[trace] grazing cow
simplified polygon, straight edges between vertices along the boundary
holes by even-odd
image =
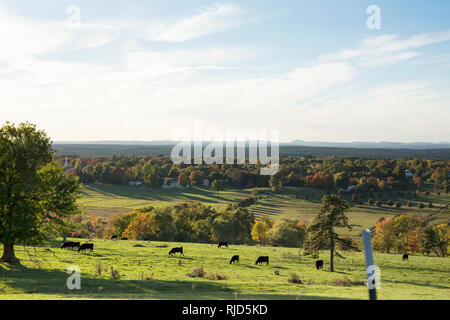
[[[403,261],[408,261],[409,257],[408,254],[405,253],[402,258]]]
[[[180,253],[180,255],[184,255],[183,251],[183,247],[174,247],[176,248],[172,248],[169,253],[169,255],[175,254],[176,253]]]
[[[121,240],[128,240],[128,238],[126,237],[122,237]]]
[[[118,239],[118,236],[117,235],[113,235],[111,238],[111,240]]]
[[[66,241],[68,242],[64,242],[61,247],[62,248],[60,249],[69,248],[73,249],[74,245],[74,242],[70,241]]]
[[[219,241],[218,248],[222,248],[220,247],[225,246],[228,248],[228,243],[226,242],[221,241],[220,243]]]
[[[78,252],[88,250],[91,252],[93,252],[94,246],[94,244],[90,243],[85,243],[83,244],[79,247]]]
[[[230,264],[234,263],[239,262],[239,255],[235,255],[231,258],[230,263]]]
[[[258,263],[262,265],[263,261],[264,263],[265,261],[267,266],[269,263],[269,257],[267,256],[261,256],[256,260],[255,265],[259,264]]]
[[[323,260],[317,260],[316,263],[316,269],[319,270],[319,269],[323,269]]]
[[[79,248],[81,244],[79,243],[81,242],[73,242],[73,248],[77,247],[78,248]]]

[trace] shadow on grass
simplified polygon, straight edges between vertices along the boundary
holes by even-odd
[[[440,285],[435,285],[420,283],[410,281],[406,281],[388,280],[382,280],[388,282],[389,282],[393,284],[403,284],[421,286],[426,287],[430,287],[438,289],[441,289],[450,290],[450,286]]]
[[[166,201],[171,202],[175,201],[184,202],[202,202],[217,203],[233,201],[212,190],[195,187],[183,190],[168,190],[160,189],[138,188],[123,186],[118,186],[98,184],[86,184],[82,193],[83,195],[88,196],[88,192],[94,192],[111,199],[120,198],[118,197],[137,199],[147,201]],[[247,195],[250,193],[242,189],[243,196]]]
[[[140,296],[145,299],[161,299],[165,298],[176,299],[185,299],[193,297],[200,299],[213,299],[217,295],[224,297],[232,297],[232,290],[224,287],[223,285],[212,282],[200,281],[181,281],[151,280],[119,280],[100,278],[96,278],[83,276],[83,270],[81,270],[81,290],[69,290],[66,284],[69,274],[60,270],[31,269],[20,265],[12,265],[5,269],[0,269],[0,276],[6,285],[5,294],[9,291],[17,291],[30,294],[49,295],[60,295],[69,297],[86,298],[125,298],[129,295],[135,295]]]
[[[231,289],[220,283],[205,280],[197,281],[141,280],[119,280],[88,277],[84,276],[81,269],[81,290],[69,290],[66,284],[69,274],[60,270],[31,269],[20,265],[9,265],[4,268],[0,265],[0,276],[6,287],[0,296],[7,294],[9,298],[14,298],[14,294],[30,294],[30,299],[46,299],[47,294],[54,299],[55,294],[61,298],[76,299],[166,299],[172,300],[197,299],[252,299],[261,300],[324,299],[341,299],[336,297],[283,294],[242,294]]]
[[[170,255],[169,257],[168,255],[169,259],[175,259],[190,260],[194,260],[194,258],[183,256],[174,256]]]

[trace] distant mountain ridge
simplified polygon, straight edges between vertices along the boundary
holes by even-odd
[[[450,142],[438,142],[434,143],[428,142],[393,142],[389,141],[375,142],[364,142],[360,141],[350,142],[337,142],[311,141],[296,140],[289,142],[281,142],[279,146],[294,146],[317,147],[351,148],[365,148],[388,149],[450,149]],[[109,140],[105,140],[103,141],[56,141],[53,143],[58,145],[62,144],[71,145],[69,144],[86,145],[114,145],[145,146],[169,146],[177,144],[178,141],[169,140],[147,141],[131,141]],[[202,142],[205,144],[210,143],[207,141]]]
[[[358,141],[352,142],[323,142],[317,141],[311,142],[299,140],[297,140],[287,143],[280,143],[280,145],[302,146],[321,147],[329,147],[352,148],[366,148],[389,149],[445,149],[450,148],[450,142],[438,142],[434,143],[428,142],[393,142],[389,141],[377,142],[362,142]]]

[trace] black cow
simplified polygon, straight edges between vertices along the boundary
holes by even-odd
[[[230,263],[230,264],[234,263],[239,262],[239,255],[235,255],[231,258]]]
[[[264,263],[265,261],[267,266],[269,263],[269,257],[267,256],[261,256],[256,260],[255,265],[259,264],[258,263],[262,265],[263,261]]]
[[[128,240],[128,238],[126,237],[122,237],[121,240]]]
[[[220,243],[219,241],[218,248],[219,248],[223,246],[226,246],[228,249],[228,243],[226,242],[221,241]]]
[[[117,235],[113,235],[111,238],[111,240],[118,239],[118,236]]]
[[[408,261],[409,257],[408,254],[404,254],[402,257],[403,262],[404,261]]]
[[[319,270],[319,269],[323,269],[323,260],[317,260],[316,263],[316,269]]]
[[[75,247],[79,248],[81,244],[79,243],[81,242],[73,242],[73,246],[75,249]]]
[[[93,252],[94,246],[94,244],[90,243],[85,243],[83,244],[79,247],[78,252],[88,250],[91,252]]]
[[[174,247],[176,248],[172,248],[169,253],[169,255],[175,254],[176,253],[180,253],[180,255],[184,255],[183,251],[183,247]]]
[[[76,247],[79,247],[80,246],[80,242],[76,242],[68,241],[69,242],[64,242],[62,246],[61,245],[61,249],[65,248],[69,248],[72,249]]]
[[[67,241],[69,242],[64,242],[61,247],[61,249],[68,248],[73,248],[73,242],[71,241]]]

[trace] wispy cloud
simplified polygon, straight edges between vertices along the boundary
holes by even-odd
[[[365,38],[357,49],[347,49],[341,50],[335,53],[324,55],[318,58],[321,61],[334,61],[355,60],[359,66],[372,67],[391,64],[410,59],[421,55],[421,53],[413,50],[433,44],[450,40],[450,31],[442,32],[418,34],[402,40],[398,35],[384,35],[373,37],[369,37]]]
[[[77,29],[67,28],[64,21],[51,21],[19,16],[0,8],[0,34],[4,44],[0,53],[0,118],[16,122],[31,121],[48,130],[49,134],[60,140],[124,139],[135,140],[166,139],[175,128],[189,126],[190,122],[201,118],[208,126],[219,129],[236,127],[283,128],[282,136],[310,140],[356,139],[375,140],[412,140],[416,137],[430,138],[449,135],[448,126],[438,124],[450,116],[448,85],[412,81],[384,84],[367,83],[367,79],[359,79],[358,75],[363,68],[391,64],[409,60],[422,54],[420,49],[428,45],[450,40],[450,31],[416,35],[404,39],[396,34],[365,38],[357,48],[343,50],[315,59],[310,63],[299,62],[287,68],[269,67],[263,63],[259,72],[252,72],[253,61],[263,61],[264,50],[254,48],[249,44],[239,48],[229,44],[218,47],[208,45],[207,41],[186,46],[151,43],[147,41],[182,42],[226,31],[249,22],[245,10],[232,5],[216,4],[181,18],[170,19],[162,18],[156,23],[141,22],[84,23]],[[93,53],[106,51],[109,60],[99,63],[86,57]],[[81,54],[63,55],[72,50],[80,50]],[[444,64],[448,57],[443,55],[437,61]],[[83,50],[97,47],[98,51],[89,50],[86,56]],[[111,43],[108,51],[101,47]],[[267,49],[274,47],[269,43]]]
[[[60,50],[70,50],[91,48],[101,46],[114,40],[118,34],[113,26],[107,25],[82,23],[79,28],[69,28],[65,21],[59,21],[43,20],[20,16],[13,13],[9,12],[0,6],[0,38],[2,41],[2,47],[0,51],[0,60],[35,56]]]
[[[168,19],[164,19],[151,23],[144,27],[143,36],[150,41],[177,42],[181,42],[209,35],[225,31],[242,25],[246,23],[244,10],[234,5],[226,4],[216,4],[192,15],[173,21]]]

